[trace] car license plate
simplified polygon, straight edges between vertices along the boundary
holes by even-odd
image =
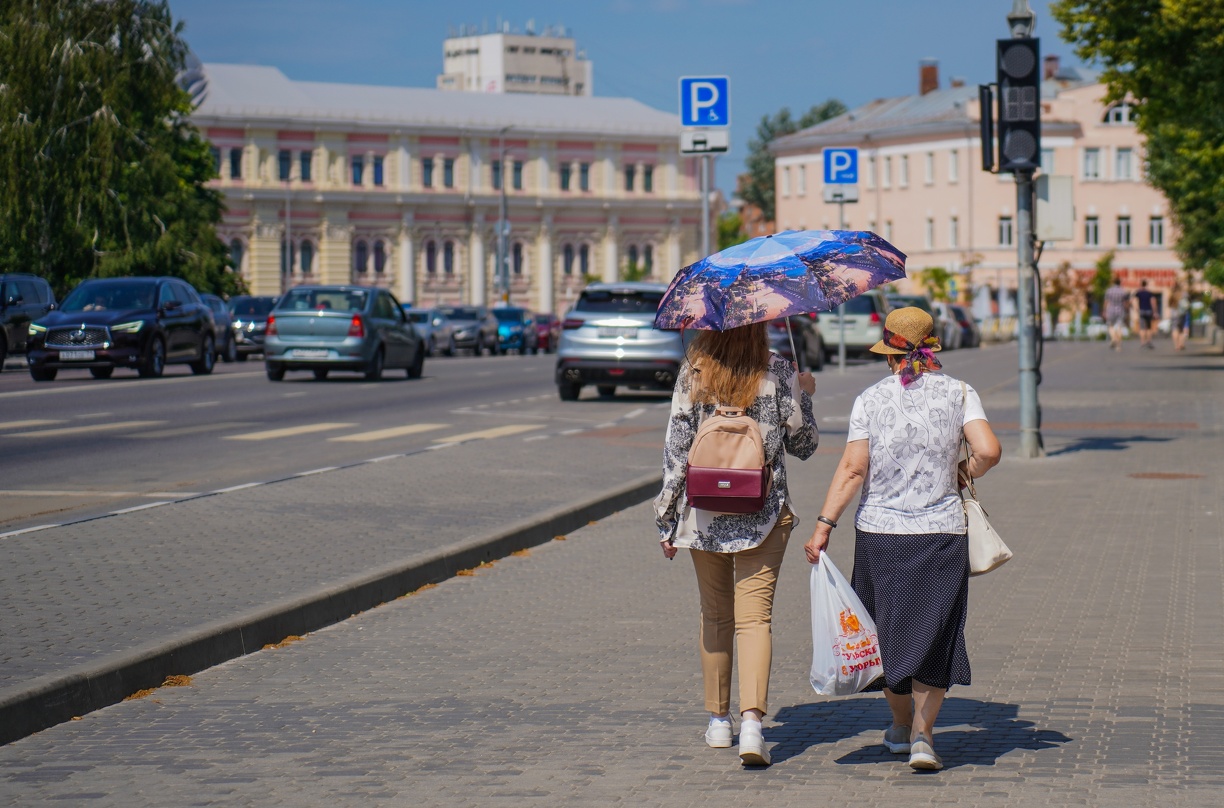
[[[637,328],[632,328],[601,327],[598,332],[600,338],[610,339],[615,338],[636,339],[637,335]]]
[[[327,358],[330,352],[325,349],[295,349],[293,353],[294,358],[310,359],[321,358]]]
[[[59,352],[59,359],[63,361],[89,361],[95,359],[95,352],[91,350],[68,350]]]

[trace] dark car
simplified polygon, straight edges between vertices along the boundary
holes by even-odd
[[[50,285],[42,278],[27,274],[0,274],[0,344],[0,371],[9,353],[25,353],[30,323],[44,316],[56,308],[56,301]]]
[[[454,327],[455,348],[470,350],[477,356],[486,351],[492,355],[500,353],[499,322],[487,308],[480,306],[440,306],[440,310],[450,320]]]
[[[498,334],[500,351],[504,353],[514,350],[521,354],[531,353],[535,355],[538,351],[538,335],[533,314],[525,309],[514,307],[495,307],[492,311],[499,323]]]
[[[211,294],[204,294],[200,297],[209,308],[213,315],[217,345],[217,356],[227,363],[235,361],[237,352],[232,325],[233,318],[226,303],[221,297]]]
[[[215,326],[211,312],[191,285],[178,278],[163,276],[95,279],[82,282],[63,301],[60,308],[30,325],[27,360],[31,376],[37,381],[53,381],[59,369],[88,368],[95,378],[109,378],[116,367],[132,367],[143,377],[161,377],[166,364],[187,363],[195,374],[211,374],[216,360]]]
[[[561,321],[555,314],[547,313],[538,313],[535,315],[538,340],[537,338],[538,349],[546,354],[555,351],[561,334]]]
[[[250,355],[263,352],[263,348],[267,318],[277,302],[277,298],[273,296],[234,296],[227,304],[233,319],[231,328],[233,332],[237,361],[246,361]]]
[[[264,345],[266,374],[271,381],[281,381],[289,370],[310,370],[318,380],[325,379],[331,370],[359,371],[371,382],[380,379],[385,368],[405,369],[408,378],[415,379],[422,375],[426,352],[426,343],[390,292],[370,287],[346,285],[342,286],[297,286],[283,295],[268,318]]]
[[[974,319],[969,308],[958,304],[953,304],[949,308],[962,332],[961,348],[975,348],[981,345],[981,328]]]

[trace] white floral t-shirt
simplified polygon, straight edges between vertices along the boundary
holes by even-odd
[[[974,420],[987,420],[978,395],[972,388],[942,373],[926,373],[905,389],[897,376],[890,376],[864,391],[856,400],[851,415],[847,441],[869,440],[869,463],[855,525],[861,531],[875,533],[912,534],[940,533],[965,534],[967,526],[959,495],[956,471],[964,424]]]

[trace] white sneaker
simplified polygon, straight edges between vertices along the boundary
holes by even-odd
[[[739,739],[739,755],[744,765],[769,765],[771,761],[769,753],[764,743],[762,726],[760,722],[746,720],[741,723]]]
[[[732,724],[729,716],[723,717],[711,717],[705,736],[705,741],[710,748],[730,748],[732,744]]]

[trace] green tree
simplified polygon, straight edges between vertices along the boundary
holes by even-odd
[[[1069,262],[1063,261],[1045,281],[1044,300],[1052,325],[1057,325],[1063,308],[1074,299],[1074,289],[1071,277],[1071,266]]]
[[[717,222],[717,249],[720,251],[744,242],[746,238],[744,233],[742,220],[739,214],[734,212],[723,213]]]
[[[188,120],[192,101],[177,80],[184,70],[188,50],[164,0],[8,0],[0,6],[0,186],[0,271],[31,271],[48,279],[61,295],[85,277],[143,274],[180,276],[202,290],[229,293],[241,287],[239,277],[225,268],[229,257],[215,230],[223,209],[222,197],[204,184],[216,174],[208,144]]]
[[[1089,290],[1090,309],[1093,302],[1099,308],[1103,306],[1105,292],[1113,283],[1113,274],[1112,267],[1115,256],[1115,252],[1111,251],[1101,257],[1095,264],[1095,270]]]
[[[847,112],[846,106],[838,99],[831,99],[814,106],[797,120],[792,118],[789,108],[785,107],[772,116],[763,116],[756,130],[756,137],[748,143],[749,154],[746,161],[747,172],[742,179],[739,193],[745,201],[760,208],[766,221],[774,221],[776,216],[775,195],[775,159],[769,149],[770,145],[776,138],[802,130]]]
[[[927,290],[934,301],[950,302],[950,283],[954,276],[945,267],[928,267],[918,272],[917,277],[918,282]]]
[[[1166,196],[1180,232],[1176,248],[1188,267],[1204,270],[1205,278],[1215,286],[1224,286],[1224,108],[1218,103],[1224,89],[1224,4],[1219,0],[1059,0],[1050,7],[1061,27],[1063,39],[1076,45],[1076,55],[1103,66],[1102,79],[1108,86],[1108,101],[1128,100],[1136,106],[1138,130],[1146,137],[1147,181]]]

